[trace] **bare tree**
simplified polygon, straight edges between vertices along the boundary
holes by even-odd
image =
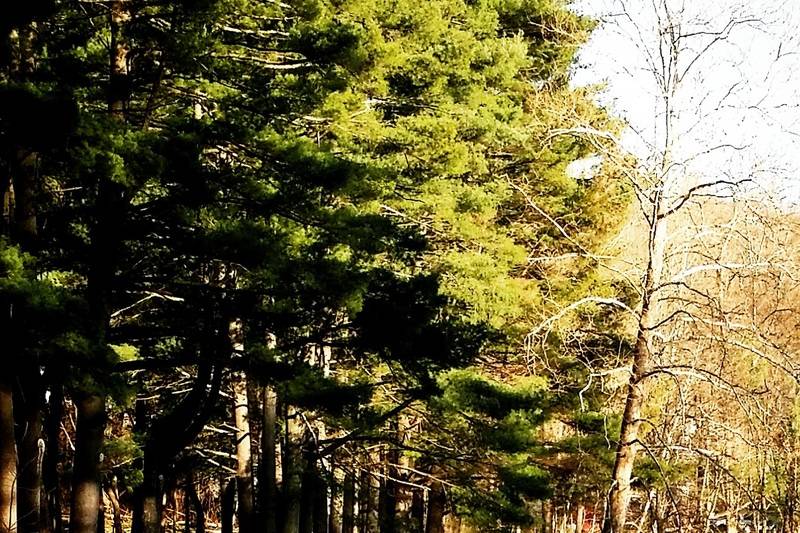
[[[764,97],[752,99],[757,93],[746,69],[753,59],[740,43],[771,30],[775,14],[753,4],[722,2],[711,11],[685,2],[658,0],[648,3],[614,2],[606,23],[614,27],[616,38],[640,58],[634,65],[622,63],[618,75],[627,76],[638,89],[627,96],[636,101],[627,117],[628,127],[622,136],[576,121],[571,126],[552,132],[552,136],[574,135],[592,143],[607,167],[626,179],[636,198],[636,214],[631,224],[634,232],[647,234],[643,249],[627,258],[637,265],[627,277],[639,297],[638,309],[617,298],[591,296],[573,304],[531,333],[530,340],[546,336],[553,322],[587,304],[615,306],[631,316],[633,348],[624,395],[624,406],[603,531],[623,531],[628,523],[634,465],[643,448],[653,460],[668,456],[677,444],[663,444],[659,450],[647,444],[643,424],[653,425],[646,411],[648,397],[656,385],[651,377],[678,384],[672,391],[684,405],[686,384],[701,382],[731,395],[745,413],[753,411],[753,389],[731,381],[724,369],[708,365],[707,361],[687,360],[687,353],[751,353],[789,376],[794,368],[765,339],[757,323],[759,312],[747,317],[747,328],[735,321],[742,298],[734,306],[720,285],[745,276],[756,280],[765,273],[789,270],[786,255],[740,252],[769,232],[746,232],[746,223],[763,224],[756,210],[745,208],[747,222],[743,223],[738,198],[761,198],[765,176],[772,180],[782,169],[779,162],[768,159],[758,149],[759,141],[748,128],[731,131],[733,115],[752,112],[751,117],[767,115],[775,102]],[[763,58],[768,68],[780,69],[780,49],[777,57]],[[606,261],[605,253],[593,256],[611,270],[615,262]],[[671,422],[684,428],[689,426],[685,417]],[[678,507],[675,495],[668,493],[669,506]],[[592,369],[592,376],[604,376],[604,372]],[[607,101],[612,110],[620,105]],[[758,298],[751,290],[750,302]],[[680,522],[681,512],[672,513]],[[653,508],[649,499],[644,507]]]

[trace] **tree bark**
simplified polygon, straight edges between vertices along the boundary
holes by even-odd
[[[412,499],[410,511],[410,526],[412,531],[424,531],[425,519],[425,507],[424,494],[421,489],[414,489],[412,495]]]
[[[42,438],[42,422],[44,395],[42,388],[42,380],[38,365],[27,365],[20,372],[14,397],[14,412],[16,424],[16,434],[18,465],[17,494],[18,532],[23,533],[39,533],[42,528],[41,518],[42,466],[44,454],[44,442]]]
[[[304,450],[303,455],[303,468],[300,507],[301,508],[299,529],[300,533],[312,533],[314,526],[314,520],[317,484],[314,460],[310,455],[308,450]]]
[[[142,469],[144,478],[134,495],[133,533],[160,533],[162,517],[163,476],[173,471],[175,459],[181,451],[195,439],[212,415],[217,404],[223,370],[202,363],[199,367],[192,390],[182,402],[172,410],[153,421],[145,443]],[[137,401],[137,433],[145,432],[146,420],[143,403]]]
[[[442,485],[439,483],[429,491],[429,495],[426,526],[425,533],[445,533],[444,524],[444,519],[446,507],[446,494]]]
[[[277,508],[276,449],[277,399],[277,395],[272,387],[264,387],[263,392],[261,448],[260,477],[260,508],[262,516],[262,524],[264,528],[264,533],[277,533]]]
[[[72,498],[70,516],[70,533],[98,533],[98,514],[102,503],[101,496],[99,461],[105,423],[105,395],[97,391],[102,388],[96,382],[74,396],[78,414],[73,471]],[[106,181],[101,183],[99,195],[95,207],[97,219],[91,229],[91,245],[92,259],[87,280],[87,294],[90,318],[95,329],[96,343],[99,349],[96,356],[101,359],[106,357],[107,335],[110,313],[108,300],[112,288],[117,242],[115,221],[119,220],[121,208],[119,195],[112,193],[112,184]],[[122,0],[115,0],[109,3],[109,18],[111,38],[109,69],[108,111],[117,121],[124,122],[123,108],[128,98],[128,69],[127,65],[128,47],[123,35],[123,26],[130,18],[129,4]]]
[[[345,475],[343,486],[342,511],[342,533],[353,533],[355,525],[355,477],[353,473],[348,471]]]
[[[654,285],[654,269],[652,259],[645,272],[644,294],[633,358],[632,368],[628,385],[626,402],[622,418],[620,434],[612,476],[612,485],[609,494],[608,516],[604,522],[603,533],[623,533],[625,528],[631,494],[631,476],[640,444],[638,439],[642,418],[642,408],[645,398],[643,381],[649,368],[651,358],[647,332],[650,325],[651,299]]]
[[[97,533],[98,525],[98,513],[101,503],[100,478],[100,452],[103,440],[103,433],[105,425],[105,397],[97,394],[85,394],[75,398],[78,414],[73,472],[73,489],[70,519],[70,533]]]
[[[341,501],[341,488],[339,484],[342,481],[339,475],[340,471],[337,467],[337,458],[335,453],[331,458],[331,464],[330,466],[331,472],[330,495],[328,517],[328,529],[329,533],[342,533]]]
[[[254,524],[253,474],[252,469],[252,455],[250,429],[248,414],[247,380],[243,373],[238,373],[233,377],[234,417],[234,423],[236,430],[236,456],[237,460],[236,477],[238,504],[237,510],[240,533],[252,533]]]
[[[239,533],[252,533],[255,523],[254,516],[255,510],[254,501],[251,436],[249,416],[249,402],[247,377],[244,372],[235,372],[232,376],[233,408],[233,419],[235,430],[236,478],[238,504],[237,509]],[[228,333],[232,351],[238,357],[244,357],[244,338],[243,325],[241,319],[233,319],[228,326]]]
[[[368,496],[367,533],[378,533],[380,529],[380,478],[376,475],[368,475]],[[372,468],[379,468],[381,463],[379,451],[372,455]]]
[[[118,486],[116,477],[114,477],[111,485],[107,491],[107,496],[112,508],[113,524],[113,533],[124,533],[121,515]]]
[[[313,529],[314,533],[327,533],[328,527],[328,484],[322,476],[318,469],[314,469],[314,478]]]
[[[195,515],[195,529],[196,533],[205,533],[205,512],[201,501],[197,493],[194,483],[193,476],[187,473],[185,491]],[[187,507],[185,511],[188,520],[189,511]]]
[[[369,509],[369,475],[367,468],[363,468],[360,473],[358,485],[358,529],[360,533],[367,533]],[[368,461],[366,454],[363,456],[366,464]]]
[[[221,507],[221,533],[233,533],[234,510],[236,498],[236,484],[235,479],[231,479],[226,485],[223,490],[220,507]]]
[[[398,493],[399,485],[396,480],[400,474],[396,465],[400,462],[399,451],[397,447],[390,445],[386,452],[385,468],[387,476],[384,483],[384,490],[381,491],[382,498],[381,499],[382,503],[380,517],[380,533],[395,533],[396,529],[396,524],[398,501]],[[396,418],[391,424],[393,431],[399,440],[402,439]]]
[[[46,419],[46,436],[47,442],[43,475],[45,489],[47,514],[48,518],[45,525],[45,530],[54,533],[62,533],[63,529],[62,520],[62,505],[59,468],[60,454],[60,435],[64,397],[62,384],[51,379],[50,390],[50,396],[48,402],[48,411]]]
[[[304,426],[299,413],[295,409],[290,407],[286,414],[286,436],[283,465],[283,482],[285,509],[285,515],[283,527],[283,533],[300,533],[300,527],[303,469],[303,452],[306,428]]]
[[[0,379],[0,533],[11,533],[16,531],[17,518],[16,501],[16,475],[17,477],[14,431],[13,402],[13,391],[11,385],[4,379]]]

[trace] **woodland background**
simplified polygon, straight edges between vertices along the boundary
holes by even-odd
[[[0,192],[4,201],[0,233],[0,533],[216,531],[249,533],[542,531],[796,531],[800,523],[798,484],[798,218],[751,169],[718,168],[700,177],[675,148],[679,94],[704,55],[738,27],[759,22],[743,15],[692,28],[666,0],[654,3],[652,74],[661,92],[654,114],[663,129],[646,157],[626,151],[619,139],[627,125],[597,106],[598,87],[575,88],[569,82],[576,54],[597,24],[560,0],[32,0],[0,6]]]

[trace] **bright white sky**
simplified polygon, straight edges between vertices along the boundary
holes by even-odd
[[[663,138],[663,115],[660,111],[658,86],[648,66],[648,57],[658,62],[658,21],[654,7],[665,1],[681,24],[681,34],[693,34],[683,40],[678,62],[680,70],[689,68],[676,96],[678,138],[673,151],[675,161],[686,161],[685,172],[694,176],[693,181],[712,181],[727,176],[734,180],[753,175],[765,189],[781,190],[792,200],[800,199],[800,0],[577,0],[573,8],[602,21],[580,54],[573,74],[573,84],[577,86],[604,84],[599,101],[632,126],[623,139],[627,148],[646,160],[650,147]],[[706,48],[714,37],[711,33],[723,31],[731,20],[739,21],[724,40]],[[693,65],[692,60],[700,50],[705,50]]]

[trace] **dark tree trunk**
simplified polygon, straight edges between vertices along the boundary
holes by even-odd
[[[414,489],[412,495],[412,499],[410,513],[411,531],[424,531],[425,507],[424,494],[421,489]]]
[[[328,529],[328,485],[323,477],[321,476],[319,471],[315,471],[314,480],[315,480],[314,489],[313,521],[314,523],[313,529],[315,533],[327,533]]]
[[[101,505],[100,480],[100,452],[103,440],[103,433],[105,425],[105,397],[94,394],[86,394],[75,399],[78,414],[73,473],[73,489],[70,522],[70,533],[98,533],[98,511]]]
[[[331,458],[331,482],[329,487],[330,495],[328,517],[328,529],[329,533],[342,533],[342,527],[340,501],[341,489],[337,475],[339,471],[337,467],[337,458],[335,454]]]
[[[54,533],[62,533],[63,529],[62,520],[62,508],[59,467],[60,455],[60,440],[61,423],[63,416],[63,387],[61,383],[51,381],[46,422],[46,436],[47,440],[43,476],[46,498],[46,506],[48,519],[45,525],[45,530]]]
[[[298,412],[289,407],[286,418],[286,436],[283,465],[284,472],[283,477],[284,499],[286,512],[283,527],[283,533],[299,533],[301,529],[301,518],[303,469],[303,450],[305,442],[305,430]]]
[[[99,462],[105,424],[105,398],[98,383],[93,383],[75,395],[78,416],[73,469],[72,498],[70,516],[70,533],[98,533],[99,511],[102,505]],[[97,366],[102,367],[106,357],[107,333],[110,318],[109,299],[113,284],[118,238],[115,232],[123,210],[116,185],[106,180],[100,184],[98,197],[94,206],[96,219],[91,229],[91,260],[87,281],[87,298],[89,306],[89,317],[94,327],[95,342],[99,349],[92,355],[98,358]],[[123,36],[123,27],[130,18],[129,4],[121,0],[112,0],[109,4],[110,41],[108,107],[111,116],[124,123],[123,109],[128,97],[128,70],[127,63],[128,47]]]
[[[369,486],[370,482],[368,472],[366,468],[361,471],[358,486],[358,529],[360,533],[368,533],[367,526],[368,526],[369,506]]]
[[[399,463],[399,453],[398,448],[394,446],[390,446],[386,453],[385,469],[387,476],[383,484],[383,489],[381,492],[381,498],[380,529],[381,533],[395,533],[396,529],[396,521],[398,498],[398,491],[399,485],[397,481],[399,474],[397,467]],[[393,425],[394,432],[399,436],[396,420]]]
[[[16,493],[15,489],[16,477],[16,458],[14,432],[13,401],[13,391],[9,382],[4,379],[0,379],[0,533],[9,533],[16,530],[17,517],[16,506]]]
[[[201,501],[197,493],[191,473],[187,475],[185,489],[187,498],[195,516],[195,529],[196,533],[205,533],[205,512]],[[189,508],[188,505],[185,510],[188,522],[189,512]]]
[[[342,533],[353,533],[355,525],[355,475],[351,472],[346,472],[343,485],[342,522]]]
[[[17,493],[18,497],[17,511],[18,515],[18,533],[39,533],[42,528],[41,516],[42,472],[42,463],[44,455],[44,442],[42,438],[42,420],[44,397],[42,380],[38,364],[24,367],[17,381],[14,398],[14,413],[16,424],[16,436],[18,463]]]
[[[302,488],[300,520],[300,525],[299,527],[300,533],[313,533],[316,497],[317,484],[316,475],[314,468],[315,466],[312,458],[306,452],[303,459],[304,463],[302,479]]]
[[[135,494],[134,507],[133,533],[161,533],[162,515],[162,484],[159,474],[161,461],[157,457],[153,457],[153,452],[146,448],[144,458],[143,481],[137,489]]]
[[[446,505],[446,495],[443,486],[439,483],[429,491],[428,509],[425,533],[444,533],[444,520]]]
[[[612,475],[612,484],[609,492],[607,512],[603,525],[603,533],[623,533],[625,529],[631,494],[631,480],[636,457],[641,444],[639,442],[639,430],[643,419],[642,410],[645,400],[644,379],[649,369],[651,356],[648,341],[650,322],[653,275],[652,266],[648,265],[645,275],[645,286],[643,302],[639,322],[639,329],[634,349],[632,366],[628,386],[626,402],[622,417],[620,433]]]
[[[263,391],[261,448],[260,477],[260,507],[262,518],[262,525],[265,533],[277,533],[277,508],[276,455],[277,395],[272,387],[264,387]]]
[[[115,476],[112,482],[112,484],[107,491],[107,496],[112,508],[113,524],[113,533],[123,533],[123,528],[117,480]]]
[[[144,447],[143,482],[137,489],[134,495],[133,533],[157,533],[161,532],[162,512],[161,500],[164,488],[163,476],[174,471],[174,461],[178,454],[195,439],[213,413],[218,400],[222,371],[207,364],[201,364],[192,390],[183,401],[170,412],[153,421]],[[137,406],[141,412],[137,413],[138,432],[143,433],[145,416],[143,404],[139,402]]]
[[[236,484],[235,479],[231,479],[226,485],[222,493],[221,506],[221,533],[233,533],[233,525],[236,495]]]
[[[367,524],[366,529],[368,533],[378,533],[380,530],[380,479],[377,475],[368,474],[368,493]],[[376,453],[372,455],[372,468],[380,468],[380,455]]]

